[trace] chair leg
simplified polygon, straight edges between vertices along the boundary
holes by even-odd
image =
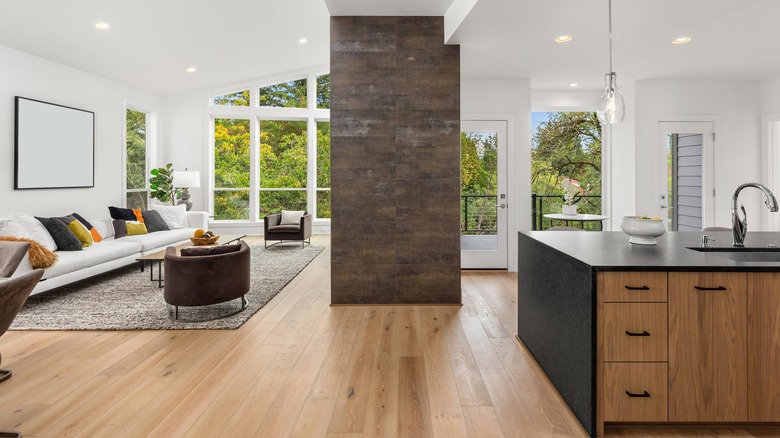
[[[8,370],[0,370],[0,382],[3,382],[11,378],[12,376],[12,371]]]
[[[22,438],[22,434],[18,432],[10,431],[0,431],[0,438]]]

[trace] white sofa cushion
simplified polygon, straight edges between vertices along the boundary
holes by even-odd
[[[45,270],[44,278],[51,278],[55,277],[88,267],[97,265],[138,253],[140,258],[141,245],[136,242],[125,242],[108,238],[80,251],[57,251],[58,259],[56,263],[51,267]]]
[[[140,243],[142,252],[188,240],[189,236],[193,236],[195,230],[190,228],[186,228],[167,231],[163,231],[139,235],[128,236],[118,239],[118,241],[127,241]]]

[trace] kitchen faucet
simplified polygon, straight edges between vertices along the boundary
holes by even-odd
[[[747,187],[753,187],[761,190],[765,196],[765,204],[771,212],[778,212],[778,204],[776,199],[772,192],[765,186],[759,183],[746,183],[737,187],[734,191],[732,197],[732,220],[733,246],[738,247],[744,247],[744,242],[747,230],[747,223],[744,205],[739,205],[742,212],[742,218],[739,217],[737,206],[738,197],[741,190]]]

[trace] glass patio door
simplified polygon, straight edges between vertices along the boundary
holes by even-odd
[[[503,121],[461,121],[461,267],[465,269],[507,269],[507,214],[508,210],[506,185],[506,157],[507,123]]]

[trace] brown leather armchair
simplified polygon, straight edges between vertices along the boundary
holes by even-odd
[[[300,220],[300,224],[292,225],[281,225],[281,214],[272,214],[264,217],[264,232],[265,248],[269,248],[268,241],[279,241],[270,246],[287,241],[301,241],[303,249],[306,243],[311,243],[312,227],[312,216],[309,214],[304,214]]]
[[[45,272],[40,269],[34,270],[13,278],[8,278],[15,270],[28,250],[30,245],[28,242],[0,242],[0,289],[0,336],[6,332],[30,294]],[[0,370],[0,383],[12,377],[12,372],[8,370]],[[0,437],[21,437],[21,433],[15,432],[0,431]],[[0,356],[0,363],[3,357]]]
[[[169,318],[175,321],[199,322],[222,318],[236,314],[244,310],[247,305],[246,294],[250,289],[250,247],[243,241],[238,241],[238,245],[224,245],[212,247],[195,247],[182,249],[179,256],[175,247],[167,247],[164,259],[165,279],[164,298],[169,310]],[[204,306],[226,302],[241,298],[241,307],[237,311],[203,319],[193,319],[185,320],[179,318],[179,306]]]

